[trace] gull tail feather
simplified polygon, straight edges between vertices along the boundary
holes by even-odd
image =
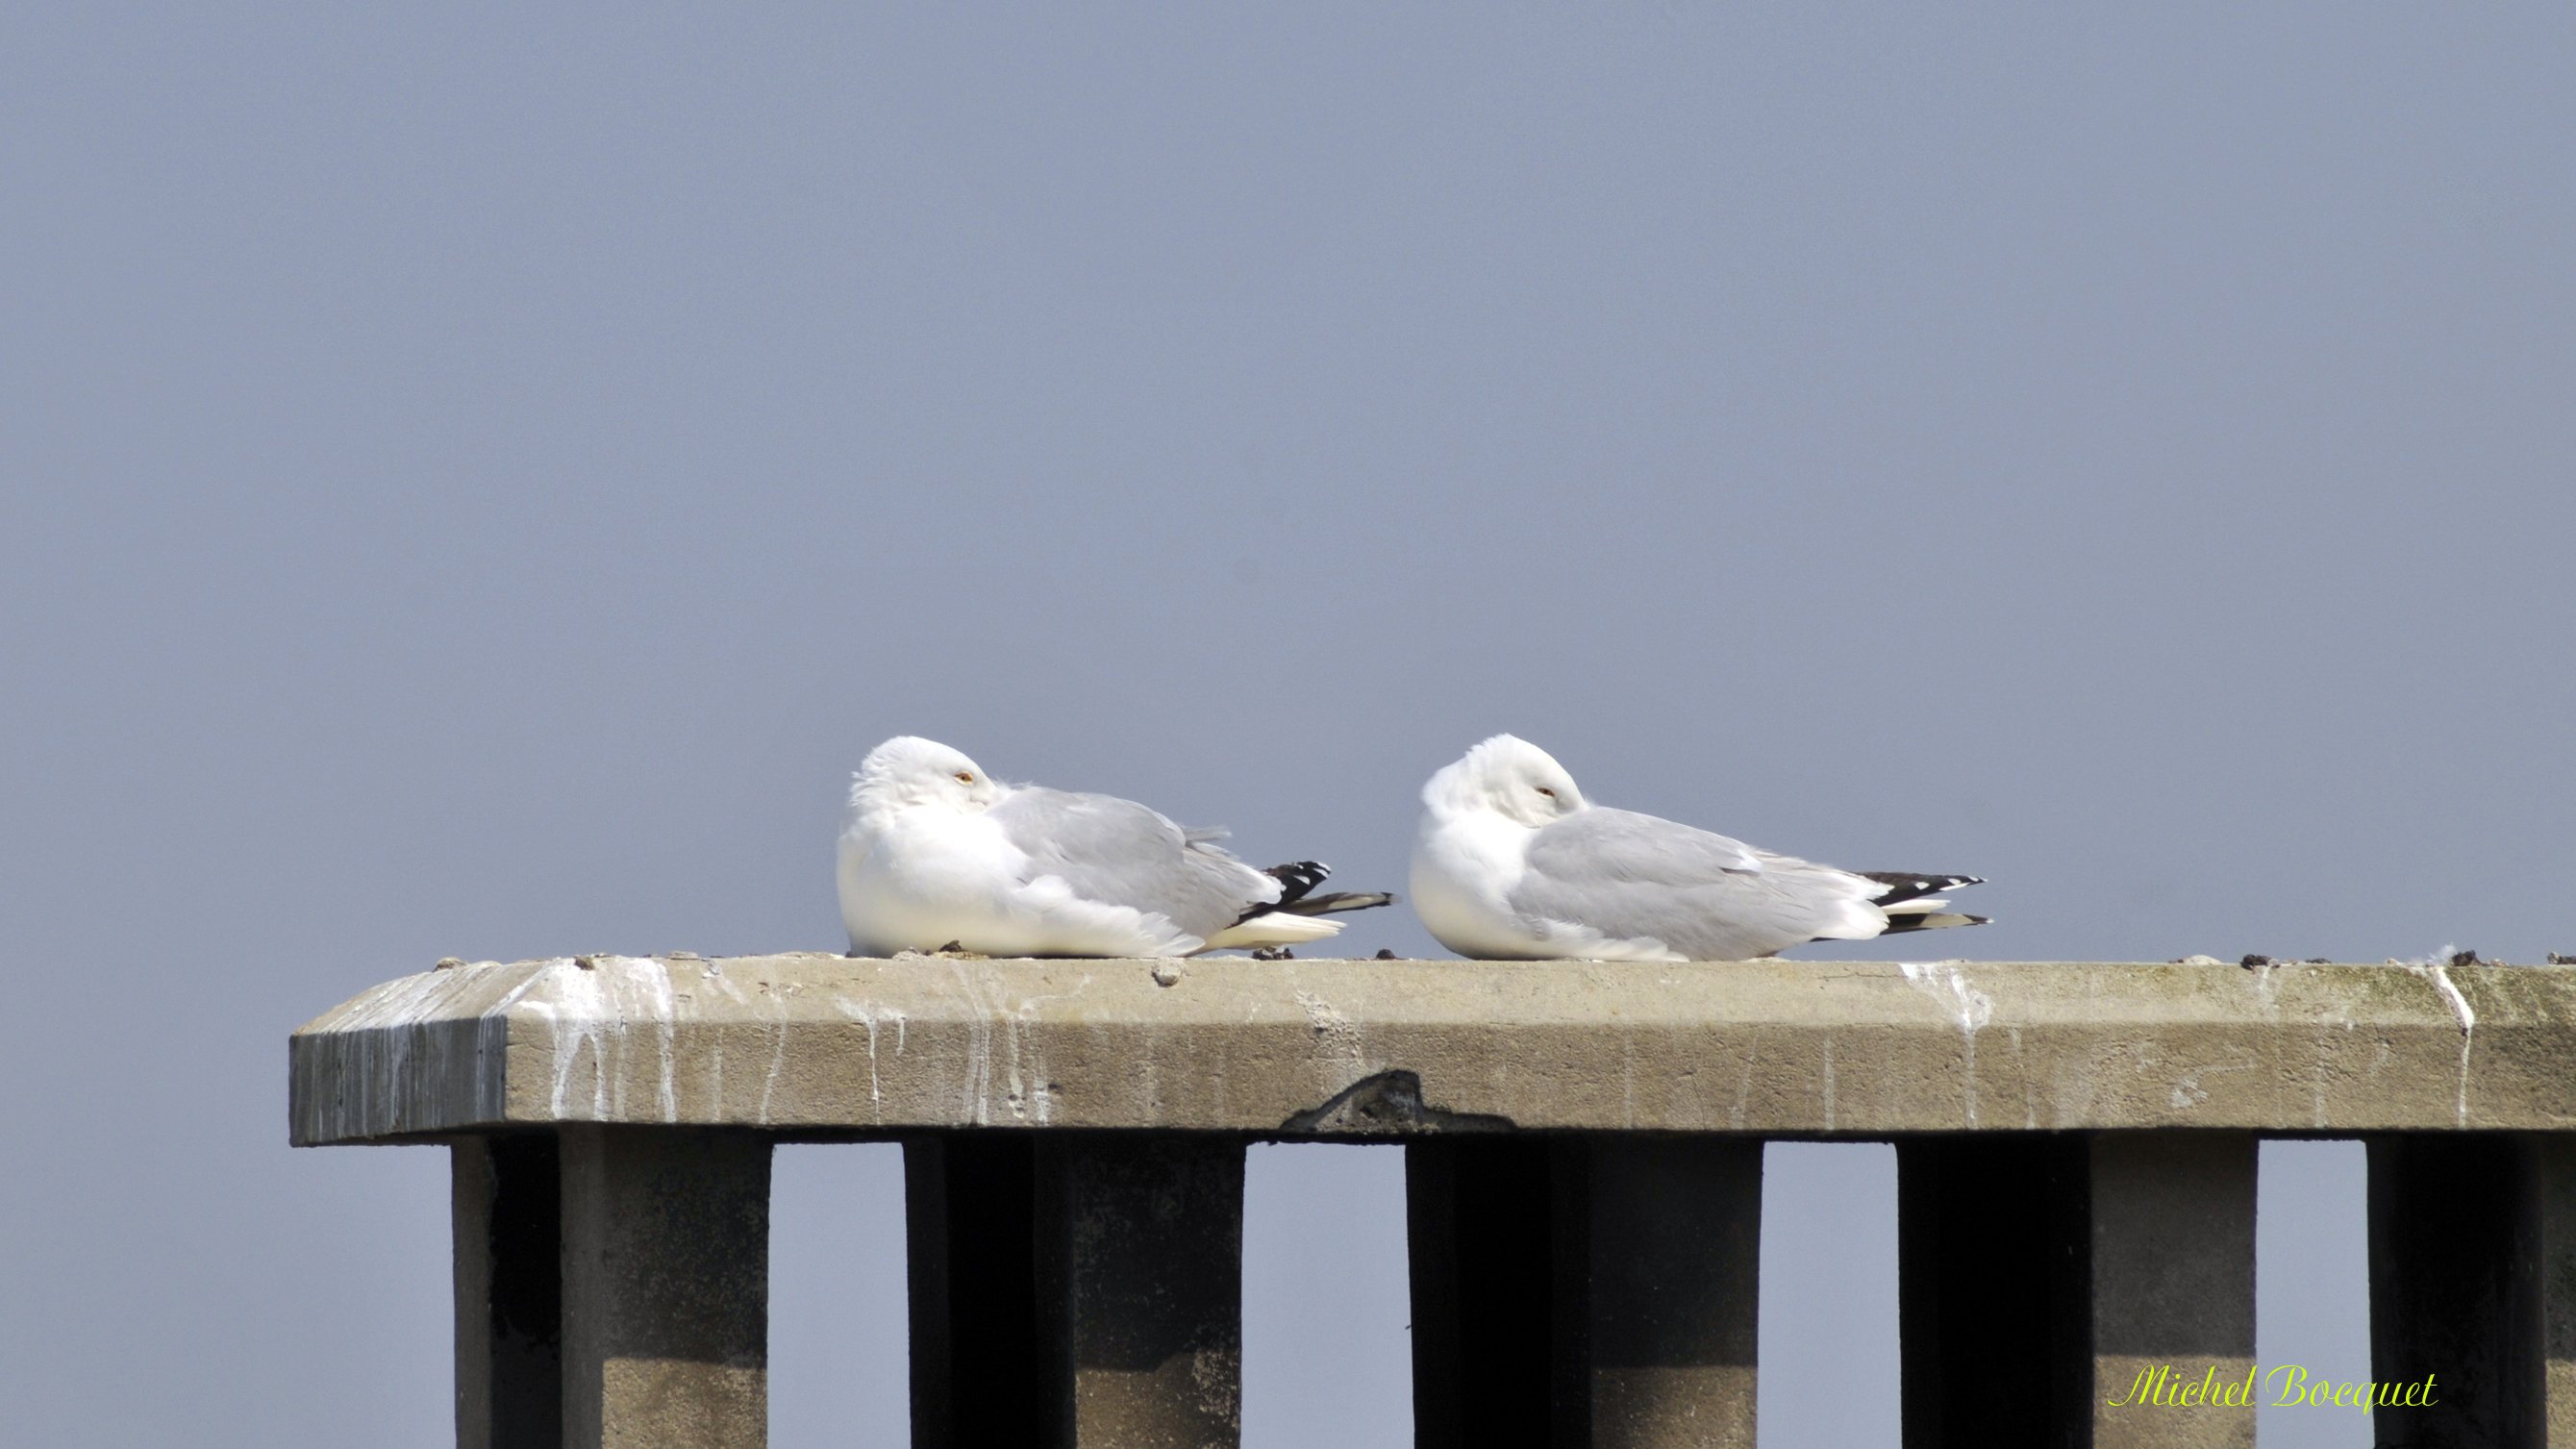
[[[1201,950],[1233,949],[1251,947],[1293,945],[1328,938],[1343,930],[1343,923],[1297,914],[1264,910],[1218,932],[1207,939]]]
[[[1895,934],[1930,929],[1987,924],[1992,918],[1966,914],[1942,912],[1890,913],[1884,934]]]
[[[1311,917],[1392,905],[1399,899],[1391,892],[1336,892],[1305,898],[1271,907],[1270,911]]]

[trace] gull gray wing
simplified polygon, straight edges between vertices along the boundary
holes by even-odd
[[[1222,832],[1187,830],[1143,804],[1109,796],[1026,787],[1015,790],[988,812],[1012,843],[1031,859],[1031,875],[1056,875],[1083,899],[1161,914],[1182,930],[1205,939],[1235,923],[1249,904],[1278,898],[1279,882],[1241,863],[1212,843]]]
[[[1511,909],[1534,922],[1566,922],[1617,940],[1652,939],[1690,960],[1735,960],[1764,956],[1828,933],[1874,935],[1883,918],[1867,900],[1880,887],[1850,873],[1756,850],[1740,841],[1653,816],[1595,806],[1561,818],[1538,830],[1527,851],[1525,874],[1506,896]]]
[[[1606,807],[1591,807],[1554,820],[1537,832],[1527,854],[1530,867],[1561,879],[1648,882],[1669,885],[1700,885],[1730,873],[1757,873],[1765,869],[1762,854],[1741,841],[1650,815]]]

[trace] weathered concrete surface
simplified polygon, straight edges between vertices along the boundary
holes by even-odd
[[[2090,1445],[2100,1449],[2253,1449],[2256,1139],[2243,1131],[2139,1131],[2057,1135],[1957,1134],[1899,1141],[1899,1288],[1906,1449],[1987,1449],[1995,1444]]]
[[[1240,1439],[1241,1235],[1245,1142],[1235,1136],[966,1132],[912,1137],[905,1146],[913,1443],[916,1449],[974,1449],[978,1446],[1118,1446],[1122,1449],[1223,1449]]]
[[[1241,1234],[1245,1149],[1240,1139],[1061,1134],[1040,1139],[1036,1154],[1036,1272],[1042,1316],[1042,1372],[1023,1391],[1055,1398],[1060,1419],[1048,1442],[1069,1449],[1230,1449],[1241,1441]]]
[[[763,1449],[766,1443],[766,1342],[771,1142],[758,1134],[699,1130],[645,1131],[623,1126],[580,1126],[563,1130],[561,1146],[562,1442],[566,1449]]]
[[[606,957],[446,968],[378,986],[304,1027],[291,1041],[291,1130],[298,1144],[390,1140],[499,1126],[579,1121],[727,1125],[824,1134],[980,1125],[1184,1129],[1330,1138],[1503,1127],[1704,1131],[1855,1137],[1952,1130],[2207,1127],[2334,1134],[2416,1128],[2569,1130],[2576,1118],[2576,972],[2568,968],[1759,962],[1711,964],[1197,960],[1163,986],[1150,962],[783,956],[715,960]]]
[[[2097,1449],[2255,1449],[2255,1247],[2257,1143],[2248,1133],[2106,1133],[2090,1139],[2089,1210],[2092,1368],[2091,1443]]]
[[[1405,1146],[1415,1445],[1422,1449],[1746,1449],[1754,1445],[1762,1143],[1749,1137],[1468,1133],[1420,1136]]]
[[[1725,1138],[1599,1137],[1584,1143],[1582,1233],[1588,1270],[1585,1345],[1590,1449],[1755,1449],[1762,1144]]]

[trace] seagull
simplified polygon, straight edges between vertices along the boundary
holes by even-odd
[[[1423,790],[1424,811],[1409,873],[1416,911],[1433,935],[1452,951],[1477,959],[1738,960],[1766,957],[1815,939],[1871,939],[1883,934],[1985,923],[1986,918],[1947,912],[1939,893],[1982,881],[1962,875],[1851,872],[1765,851],[1730,838],[1646,814],[1592,805],[1557,760],[1538,747],[1505,733],[1484,741],[1432,776]]]
[[[958,750],[920,737],[899,736],[872,749],[852,778],[846,822],[838,847],[838,894],[854,955],[887,956],[903,951],[954,950],[992,956],[1177,957],[1226,948],[1282,947],[1328,938],[1343,928],[1324,915],[1391,904],[1391,893],[1315,893],[1330,869],[1313,860],[1254,870],[1215,844],[1224,831],[1185,829],[1145,805],[1115,797],[1001,783]]]

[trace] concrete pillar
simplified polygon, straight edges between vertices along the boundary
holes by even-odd
[[[1244,1145],[1239,1139],[1168,1135],[1051,1134],[1036,1148],[1036,1281],[1041,1308],[1040,1351],[1051,1371],[1034,1386],[1053,1400],[1058,1424],[1043,1442],[1078,1449],[1218,1449],[1240,1441],[1241,1272]]]
[[[2255,1141],[2248,1133],[2141,1132],[1933,1137],[1899,1139],[1900,1318],[1905,1449],[1980,1449],[1999,1444],[2136,1449],[2252,1449],[2254,1424],[2251,1404],[2203,1403],[2202,1398],[2242,1398],[2253,1361]]]
[[[455,1342],[456,1437],[459,1449],[558,1449],[562,1442],[559,1161],[556,1136],[550,1131],[472,1136],[451,1144],[451,1197]]]
[[[1928,1135],[1898,1139],[1902,1443],[1905,1449],[1992,1449],[1996,1446],[2081,1446],[2091,1426],[2089,1144],[2081,1134]]]
[[[1461,1134],[1407,1144],[1408,1223],[1412,1272],[1415,1421],[1418,1449],[1615,1449],[1751,1449],[1754,1432],[1761,1159],[1759,1142],[1724,1138],[1599,1135],[1580,1138]]]
[[[2563,1134],[2533,1135],[2529,1140],[2540,1242],[2540,1306],[2543,1344],[2546,1442],[2553,1449],[2576,1449],[2576,1138]]]
[[[1041,1378],[1034,1258],[1035,1159],[1033,1133],[951,1132],[905,1142],[912,1443],[915,1449],[1005,1449],[1046,1444],[1054,1428],[1052,1400],[1035,1389]]]
[[[2553,1196],[2528,1140],[2501,1134],[2443,1132],[2381,1136],[2368,1141],[2372,1380],[2394,1385],[2432,1381],[2424,1390],[2431,1404],[2374,1408],[2374,1441],[2385,1449],[2440,1445],[2450,1449],[2506,1449],[2543,1442],[2546,1388],[2541,1284],[2543,1202]]]
[[[1560,1202],[1551,1141],[1541,1136],[1464,1134],[1416,1138],[1405,1145],[1416,1449],[1544,1449],[1554,1443],[1572,1443],[1586,1388],[1560,1371],[1574,1360],[1557,1343],[1576,1331],[1571,1313],[1559,1313],[1574,1276],[1556,1251],[1557,1222],[1572,1204]]]
[[[766,1443],[766,1302],[771,1144],[765,1136],[714,1129],[577,1124],[562,1128],[562,1285],[563,1423],[566,1449],[758,1449]]]
[[[2090,1143],[2091,1443],[2099,1449],[2253,1449],[2255,1438],[2255,1228],[2257,1143],[2248,1133],[2142,1131],[2095,1134]]]
[[[1754,1449],[1762,1145],[1750,1139],[1599,1135],[1584,1143],[1580,1196],[1583,1221],[1577,1225],[1587,1266],[1584,1359],[1588,1365],[1589,1435],[1576,1441],[1596,1449]]]

